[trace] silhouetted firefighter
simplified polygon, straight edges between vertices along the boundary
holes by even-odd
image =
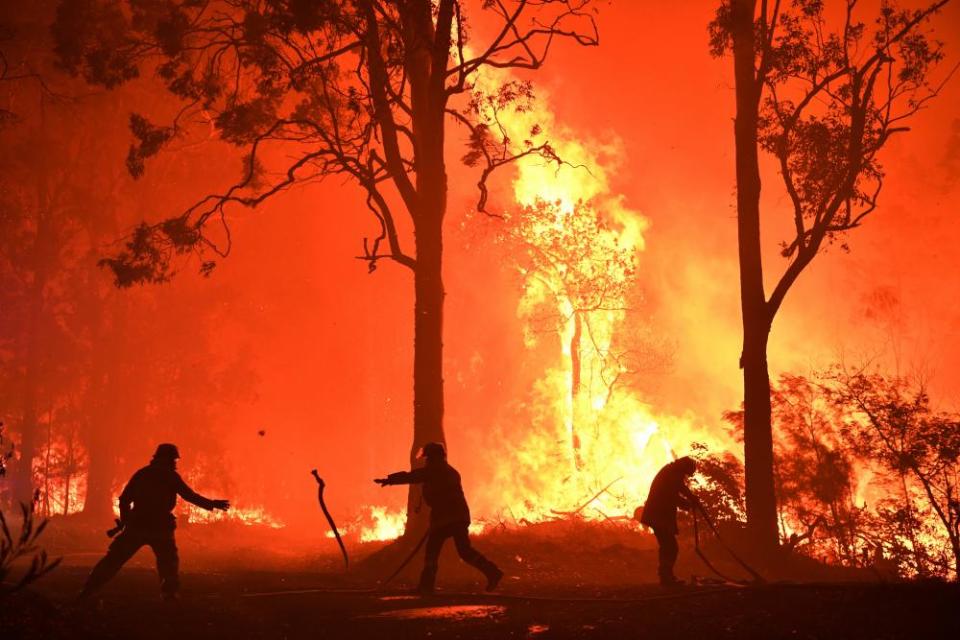
[[[661,585],[668,586],[683,584],[674,575],[674,568],[679,550],[677,539],[679,531],[677,521],[677,511],[678,507],[688,510],[693,508],[698,501],[686,485],[686,481],[696,470],[696,463],[691,457],[682,457],[664,466],[653,479],[640,522],[652,528],[659,545],[659,577]]]
[[[172,513],[178,495],[187,501],[207,510],[220,509],[226,511],[230,506],[228,501],[209,499],[194,492],[177,473],[176,460],[180,457],[177,447],[172,444],[160,444],[149,465],[138,470],[132,477],[119,497],[120,518],[116,531],[121,531],[111,544],[106,555],[94,566],[80,594],[81,599],[89,596],[109,581],[142,546],[149,545],[155,554],[164,599],[175,599],[178,591],[178,555],[174,533],[176,521]]]
[[[434,588],[440,552],[446,539],[452,537],[459,555],[463,561],[481,571],[486,577],[488,591],[496,588],[503,576],[503,572],[495,565],[472,547],[469,537],[470,512],[461,484],[460,474],[447,462],[445,449],[441,443],[429,443],[423,447],[421,457],[425,458],[425,466],[411,471],[394,473],[374,481],[380,485],[423,484],[423,497],[430,509],[430,528],[427,534],[424,565],[417,591],[430,594]]]

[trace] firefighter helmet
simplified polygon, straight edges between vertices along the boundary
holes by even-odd
[[[421,457],[428,459],[433,458],[444,459],[446,455],[445,449],[443,443],[432,442],[423,446],[421,453]]]
[[[695,460],[689,456],[685,456],[675,460],[674,464],[683,471],[684,475],[691,475],[697,471],[697,464]]]
[[[153,457],[154,459],[175,460],[180,458],[179,452],[176,446],[170,443],[163,443],[158,446]]]

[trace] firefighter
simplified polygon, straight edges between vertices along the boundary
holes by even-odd
[[[659,566],[658,571],[660,584],[664,586],[675,586],[683,583],[674,576],[674,568],[679,551],[677,536],[679,532],[677,522],[677,508],[691,510],[699,504],[698,500],[686,485],[686,481],[697,469],[696,463],[691,457],[682,457],[664,466],[656,475],[652,481],[647,500],[644,506],[640,522],[653,530],[659,546]]]
[[[460,474],[447,461],[444,446],[439,443],[429,443],[422,448],[421,458],[425,459],[425,466],[407,472],[398,472],[373,480],[381,486],[407,484],[423,484],[423,499],[430,508],[430,528],[427,534],[424,565],[417,591],[426,594],[433,592],[440,553],[447,538],[452,538],[461,559],[483,573],[487,580],[486,589],[490,591],[496,588],[504,574],[497,566],[473,548],[469,538],[470,513],[461,484]]]
[[[220,509],[226,511],[230,506],[228,501],[210,499],[196,493],[188,486],[177,472],[176,466],[179,453],[176,445],[165,443],[158,446],[150,464],[136,471],[119,497],[120,520],[119,525],[120,532],[110,545],[106,555],[94,566],[80,594],[81,599],[88,597],[111,579],[132,556],[144,545],[150,546],[156,557],[162,596],[167,600],[176,600],[178,590],[178,555],[174,534],[176,522],[172,512],[178,495],[185,500],[206,510]]]

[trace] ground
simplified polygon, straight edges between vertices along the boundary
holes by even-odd
[[[679,572],[684,578],[699,574],[702,585],[670,590],[654,585],[654,548],[647,538],[621,529],[574,525],[561,525],[481,537],[476,545],[502,564],[509,575],[498,594],[483,594],[479,576],[457,561],[450,548],[442,561],[438,595],[417,598],[403,593],[415,578],[419,557],[390,586],[377,586],[397,565],[407,550],[391,547],[349,545],[355,556],[348,572],[334,553],[304,555],[302,551],[266,554],[262,541],[277,537],[269,532],[246,540],[247,552],[218,545],[219,555],[201,542],[222,539],[226,531],[199,527],[181,532],[183,595],[178,603],[161,602],[148,551],[142,552],[93,602],[79,606],[73,599],[98,552],[64,548],[65,537],[50,536],[65,558],[64,565],[26,592],[0,599],[0,638],[395,638],[960,638],[960,585],[938,583],[879,583],[862,574],[828,573],[829,583],[779,579],[764,585],[744,586],[712,583],[690,547],[684,547]],[[74,547],[104,546],[104,542],[73,535]],[[733,571],[729,561],[719,561],[718,566]],[[719,558],[719,548],[707,549]]]

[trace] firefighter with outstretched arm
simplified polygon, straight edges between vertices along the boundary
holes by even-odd
[[[111,544],[106,555],[94,566],[80,594],[81,599],[88,597],[109,581],[142,546],[149,545],[155,554],[163,599],[175,600],[179,588],[178,569],[179,559],[174,535],[176,520],[172,512],[178,496],[195,505],[207,510],[219,509],[226,511],[230,506],[228,500],[210,499],[198,494],[187,485],[175,469],[179,453],[176,445],[165,443],[158,446],[150,464],[136,471],[119,497],[120,518],[118,527],[120,531]]]
[[[421,457],[425,459],[424,466],[408,472],[398,472],[373,480],[380,485],[422,484],[423,499],[430,508],[430,528],[427,534],[424,565],[417,591],[421,593],[431,593],[434,588],[440,553],[446,540],[452,537],[460,558],[483,573],[487,580],[486,589],[490,591],[496,588],[503,576],[503,572],[493,563],[472,547],[469,537],[470,511],[462,488],[460,474],[447,462],[445,448],[439,443],[429,443],[422,448]]]

